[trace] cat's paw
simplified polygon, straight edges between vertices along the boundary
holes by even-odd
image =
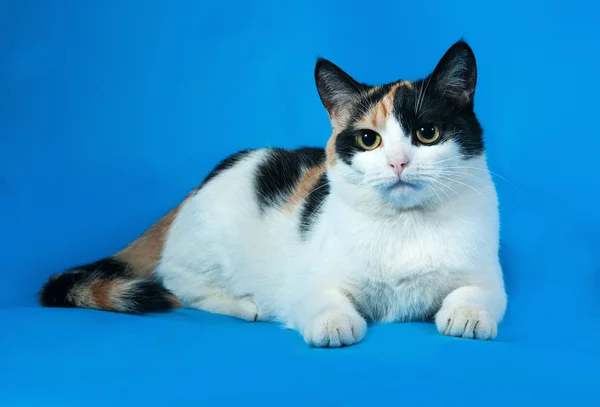
[[[247,298],[242,298],[238,300],[237,307],[237,315],[241,319],[248,321],[255,322],[259,320],[259,311],[257,305],[251,300]]]
[[[316,347],[337,347],[353,345],[363,339],[367,330],[367,325],[365,320],[357,313],[346,313],[339,311],[329,311],[318,315],[314,320],[309,323],[304,332],[304,339],[307,344]]]
[[[495,338],[497,334],[497,323],[490,313],[483,309],[475,307],[458,307],[456,308],[442,308],[437,314],[435,320],[439,332],[446,336],[450,336],[486,340],[490,340]]]

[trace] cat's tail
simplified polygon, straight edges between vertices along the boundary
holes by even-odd
[[[152,312],[163,312],[181,307],[179,300],[158,281],[148,278],[143,278],[135,275],[128,264],[120,260],[109,257],[93,263],[71,269],[63,273],[52,276],[39,292],[39,300],[42,306],[52,307],[89,308],[117,312],[137,314]]]
[[[155,277],[154,270],[160,259],[166,233],[177,212],[177,207],[158,222],[143,235],[119,253],[92,263],[73,268],[51,277],[39,292],[39,301],[42,306],[51,307],[87,308],[134,314],[153,312],[165,312],[182,306],[181,302]]]

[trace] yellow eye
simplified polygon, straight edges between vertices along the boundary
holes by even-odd
[[[431,144],[435,142],[439,139],[440,135],[440,130],[438,126],[432,125],[425,125],[420,128],[416,131],[416,135],[419,141],[424,144]]]
[[[356,139],[359,146],[363,149],[367,151],[373,150],[377,148],[381,143],[381,136],[374,131],[370,130],[360,130],[356,132]]]

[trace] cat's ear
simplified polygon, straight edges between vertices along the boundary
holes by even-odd
[[[477,69],[475,56],[470,46],[464,40],[460,40],[451,46],[439,62],[432,74],[431,79],[435,82],[437,90],[441,93],[454,99],[461,105],[472,103],[474,95],[477,79]]]
[[[314,71],[317,89],[323,104],[333,121],[339,115],[359,97],[364,86],[356,81],[337,66],[331,62],[325,59],[319,58]]]

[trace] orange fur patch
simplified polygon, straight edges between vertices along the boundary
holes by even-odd
[[[95,303],[97,308],[109,311],[115,310],[112,302],[112,297],[111,293],[114,285],[118,281],[110,279],[103,279],[101,280],[97,280],[91,283],[90,289],[90,295]]]
[[[283,206],[284,210],[292,211],[313,189],[317,183],[320,177],[325,172],[325,164],[322,164],[305,170],[295,187],[293,192]]]
[[[404,81],[400,84],[402,84],[402,86],[406,86],[407,88],[412,90],[414,87],[413,83],[410,81]]]
[[[183,308],[184,305],[183,304],[175,295],[172,295],[169,299],[173,305],[173,307],[177,309],[179,308]]]
[[[328,141],[326,148],[326,160],[328,164],[328,165],[332,166],[336,164],[337,158],[337,154],[335,146],[337,135],[338,133],[334,130],[333,134],[331,136]]]
[[[144,277],[151,275],[154,269],[160,260],[168,231],[181,207],[184,203],[191,195],[191,193],[182,203],[168,213],[151,227],[141,236],[130,244],[124,249],[114,255],[114,258],[125,262],[131,266],[133,272],[138,275]]]
[[[382,107],[382,108],[386,113],[384,117],[384,121],[387,117],[393,110],[393,103],[395,95],[397,90],[401,85],[401,83],[397,83],[393,85],[392,86],[390,90],[382,99],[379,103]]]
[[[399,87],[405,86],[412,90],[413,84],[408,81],[401,81],[392,85],[390,89],[378,103],[370,109],[366,117],[359,121],[358,123],[363,126],[369,126],[374,130],[385,127],[385,124],[388,117],[393,111],[393,104],[395,95]]]

